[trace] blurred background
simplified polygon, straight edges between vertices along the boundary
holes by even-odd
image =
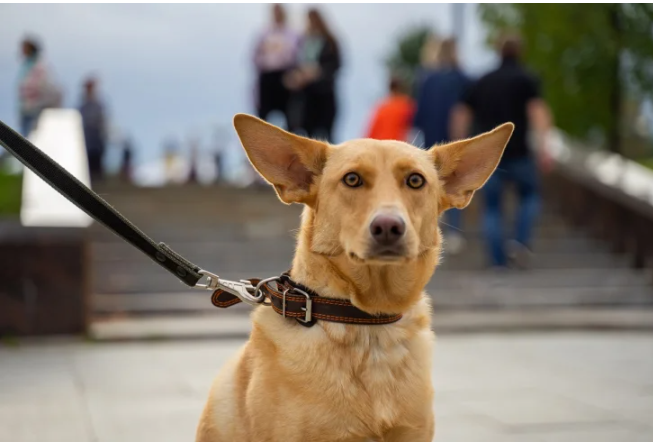
[[[0,98],[0,118],[72,171],[156,241],[162,241],[198,265],[228,279],[275,276],[289,268],[301,207],[283,205],[249,165],[230,123],[234,113],[251,113],[296,133],[337,143],[360,137],[406,140],[418,149],[474,135],[508,120],[518,127],[494,176],[466,210],[445,212],[440,221],[446,243],[442,261],[427,288],[434,305],[434,329],[439,335],[434,368],[439,440],[568,440],[650,440],[653,436],[653,298],[651,269],[653,249],[653,9],[650,5],[422,4],[64,5],[0,4]],[[249,308],[242,305],[221,312],[211,305],[209,293],[190,290],[103,227],[74,213],[75,209],[47,194],[37,180],[0,147],[0,427],[0,440],[190,440],[213,375],[250,333]]]

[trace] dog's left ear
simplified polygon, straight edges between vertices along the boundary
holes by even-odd
[[[251,163],[264,179],[273,185],[280,199],[285,203],[302,203],[311,204],[315,195],[314,178],[320,174],[326,162],[329,147],[327,143],[309,139],[292,134],[252,116],[244,114],[237,114],[234,118],[234,125],[243,146]]]
[[[429,150],[434,159],[439,176],[444,185],[445,196],[442,201],[442,210],[452,207],[462,209],[468,205],[475,191],[482,187],[497,167],[506,145],[512,134],[515,126],[511,123],[506,123],[491,131],[472,138],[440,146],[435,146]]]

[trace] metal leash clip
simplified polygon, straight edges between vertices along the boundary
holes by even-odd
[[[253,286],[250,281],[245,280],[237,281],[232,281],[219,278],[219,276],[205,270],[201,270],[197,273],[207,278],[206,284],[196,284],[194,288],[202,289],[212,291],[221,290],[234,295],[240,299],[241,301],[251,305],[258,305],[264,302],[265,296],[259,287]]]

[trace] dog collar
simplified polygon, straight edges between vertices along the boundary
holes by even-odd
[[[296,319],[300,324],[308,327],[312,326],[319,320],[338,323],[368,325],[380,325],[394,323],[402,318],[402,314],[380,315],[372,315],[354,306],[350,301],[319,296],[316,292],[292,280],[288,273],[276,278],[262,280],[258,279],[250,279],[249,283],[257,288],[265,297],[261,297],[261,303],[269,306],[277,313],[282,316]],[[235,295],[222,289],[217,289],[213,294],[211,300],[216,307],[225,308],[241,303],[242,299]]]

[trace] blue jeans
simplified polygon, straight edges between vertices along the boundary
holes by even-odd
[[[538,170],[534,159],[527,157],[525,158],[507,159],[501,162],[497,169],[483,188],[485,203],[484,230],[492,264],[496,266],[506,266],[508,261],[505,250],[504,229],[504,224],[501,205],[506,185],[511,181],[516,187],[519,200],[519,206],[517,213],[514,239],[529,248],[534,222],[539,212],[540,203]]]

